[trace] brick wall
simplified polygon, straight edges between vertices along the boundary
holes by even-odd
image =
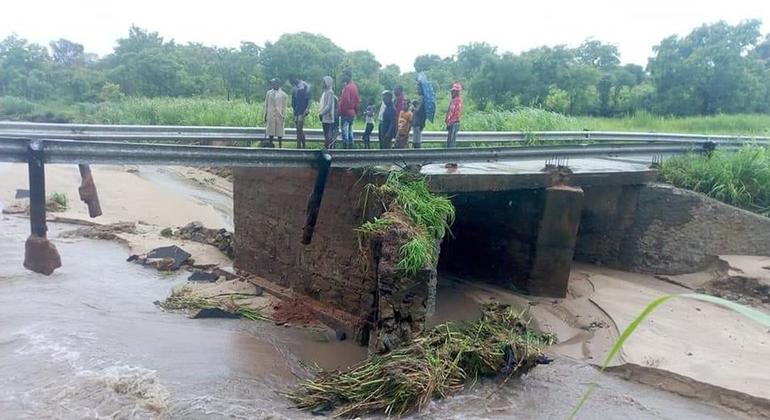
[[[363,188],[368,182],[359,171],[333,168],[329,175],[312,243],[306,246],[300,243],[305,222],[307,203],[315,181],[315,170],[294,168],[239,168],[234,171],[235,266],[279,284],[290,287],[296,292],[312,297],[358,316],[367,316],[374,304],[373,292],[376,288],[376,277],[367,271],[365,262],[361,260],[358,239],[354,229],[361,224],[364,209]]]

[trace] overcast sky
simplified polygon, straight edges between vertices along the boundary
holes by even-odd
[[[225,0],[208,1],[152,0],[4,0],[0,8],[0,39],[14,32],[32,41],[45,44],[61,37],[84,44],[87,51],[103,55],[111,52],[117,38],[126,36],[131,24],[157,31],[166,38],[182,42],[194,41],[216,46],[238,46],[242,39],[262,44],[266,41],[275,41],[282,33],[302,31],[321,33],[346,50],[369,49],[383,65],[396,63],[405,71],[411,70],[414,58],[420,54],[433,53],[445,56],[454,54],[458,45],[470,42],[485,41],[497,46],[500,51],[520,52],[536,46],[564,44],[575,46],[588,37],[615,44],[620,48],[622,61],[645,65],[654,45],[670,34],[683,35],[702,23],[723,20],[733,24],[747,18],[760,18],[764,22],[763,33],[770,31],[770,3],[766,0],[699,0],[695,1],[655,0],[622,1],[618,0],[535,0],[531,1],[481,0],[448,1],[392,0],[309,0],[247,1]]]

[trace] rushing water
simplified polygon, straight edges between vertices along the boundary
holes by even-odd
[[[364,350],[350,342],[327,341],[314,332],[275,326],[267,322],[215,319],[193,319],[160,310],[153,302],[166,297],[174,285],[184,281],[186,272],[168,276],[124,261],[128,251],[119,244],[103,241],[58,239],[58,232],[72,227],[52,225],[50,236],[62,255],[63,267],[48,277],[32,273],[22,267],[24,241],[28,233],[28,220],[0,215],[0,419],[133,419],[156,418],[181,419],[292,419],[313,417],[293,409],[281,394],[309,372],[305,365],[317,363],[327,369],[347,365],[365,357]],[[496,381],[481,382],[468,391],[428,406],[417,418],[439,419],[538,418],[565,418],[596,373],[592,367],[562,359],[502,386]],[[594,396],[579,418],[622,418],[689,419],[734,418],[733,413],[610,376],[603,376]],[[475,309],[453,289],[440,289],[438,315],[468,317]]]

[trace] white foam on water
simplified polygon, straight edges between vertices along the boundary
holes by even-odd
[[[22,330],[13,335],[17,338],[24,340],[25,344],[15,350],[14,353],[18,355],[46,355],[54,362],[66,362],[75,367],[76,363],[80,358],[80,353],[61,341],[41,332],[34,332],[27,330]]]
[[[158,413],[162,413],[167,409],[170,396],[169,391],[160,382],[157,373],[157,371],[141,367],[126,365],[115,365],[96,372],[88,372],[84,374],[104,384],[110,388],[116,393],[126,395],[134,399],[137,405],[148,410]]]
[[[42,392],[54,400],[67,401],[86,390],[92,395],[101,394],[106,391],[116,394],[113,398],[106,394],[102,396],[108,399],[119,399],[123,396],[128,397],[139,408],[161,415],[167,408],[171,393],[160,383],[157,371],[138,366],[134,366],[113,361],[106,361],[96,357],[81,357],[81,353],[72,349],[76,345],[74,342],[91,341],[94,337],[85,334],[56,337],[43,331],[32,332],[29,328],[15,333],[14,338],[24,343],[13,352],[25,358],[31,356],[39,360],[45,360],[59,366],[64,365],[69,377],[64,381],[57,381],[56,385],[50,385],[32,390]]]

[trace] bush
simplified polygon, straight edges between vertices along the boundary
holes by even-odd
[[[716,151],[710,156],[692,154],[676,156],[664,161],[661,172],[665,180],[676,186],[702,193],[728,204],[767,216],[770,216],[770,152],[767,148],[758,146],[747,146],[736,152],[728,152]]]

